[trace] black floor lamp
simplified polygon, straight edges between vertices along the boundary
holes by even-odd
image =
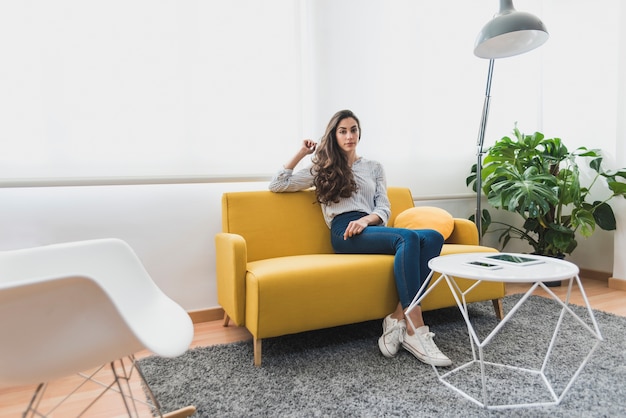
[[[546,42],[549,36],[546,28],[542,21],[532,14],[515,10],[511,0],[500,0],[500,11],[482,29],[477,38],[475,44],[474,53],[477,57],[489,59],[489,64],[485,96],[477,143],[476,190],[476,205],[475,222],[482,243],[482,211],[481,207],[482,183],[481,173],[484,141],[489,110],[491,85],[495,59],[515,56],[533,50]]]

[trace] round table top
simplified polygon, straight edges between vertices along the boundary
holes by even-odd
[[[451,276],[487,281],[508,282],[543,282],[570,279],[578,275],[579,267],[570,262],[551,257],[526,254],[508,253],[497,253],[479,252],[477,253],[464,253],[441,256],[431,259],[428,264],[433,271]],[[490,258],[494,256],[501,256],[508,258],[532,260],[529,264],[517,264]],[[485,263],[494,267],[476,265]]]

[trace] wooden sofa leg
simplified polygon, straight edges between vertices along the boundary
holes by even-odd
[[[224,312],[223,325],[224,327],[228,327],[229,323],[229,317],[226,312]]]
[[[253,338],[254,363],[255,367],[260,367],[261,365],[262,342],[262,339]]]
[[[501,321],[504,317],[504,311],[503,306],[502,299],[492,299],[492,301],[495,312],[496,317]]]

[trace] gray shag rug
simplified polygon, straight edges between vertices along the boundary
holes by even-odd
[[[604,339],[558,406],[536,406],[520,409],[487,410],[461,396],[438,380],[432,367],[421,363],[404,349],[395,358],[384,358],[376,345],[381,332],[381,320],[263,340],[263,364],[259,369],[253,366],[253,350],[251,341],[191,349],[182,356],[172,359],[150,357],[140,360],[141,369],[165,412],[192,404],[196,406],[198,417],[532,417],[626,417],[626,318],[598,311],[594,312]],[[485,350],[486,359],[522,367],[540,368],[560,311],[555,301],[533,295]],[[554,354],[546,367],[546,374],[558,396],[595,342],[589,332],[567,314],[554,346]],[[452,359],[455,367],[472,358],[467,329],[458,308],[449,308],[423,313],[440,349]],[[508,369],[487,367],[489,403],[498,404],[551,401],[542,383]],[[470,304],[470,315],[481,341],[497,324],[490,301]],[[450,380],[467,393],[480,397],[480,376],[470,367]],[[507,313],[520,295],[505,297],[504,304]],[[586,309],[572,307],[586,322],[590,324]],[[452,368],[439,368],[443,372]]]

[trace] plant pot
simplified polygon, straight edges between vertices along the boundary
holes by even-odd
[[[554,281],[544,282],[544,284],[548,287],[559,287],[562,285],[562,281],[558,280],[560,281]],[[540,255],[542,256],[556,258],[561,260],[565,259],[565,255],[564,254],[552,255],[547,255],[543,254],[533,253],[535,255]]]

